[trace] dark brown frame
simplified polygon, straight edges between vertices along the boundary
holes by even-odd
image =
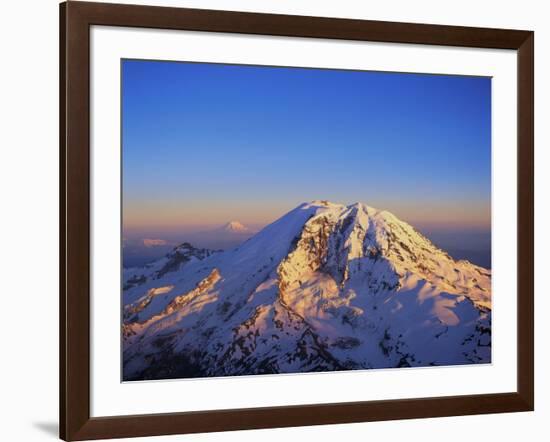
[[[533,151],[534,143],[534,32],[528,31],[477,28],[279,15],[69,1],[60,5],[60,438],[67,440],[77,440],[313,425],[534,410],[534,277],[533,273],[534,227]],[[518,304],[517,392],[461,396],[262,408],[90,418],[90,288],[89,127],[90,112],[89,103],[89,30],[91,25],[155,28],[334,39],[509,49],[518,51],[518,276],[517,299]]]

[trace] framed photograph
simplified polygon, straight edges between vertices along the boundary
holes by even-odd
[[[534,410],[533,345],[533,32],[525,31],[80,2],[70,1],[60,6],[61,271],[60,280],[60,438],[79,440]]]

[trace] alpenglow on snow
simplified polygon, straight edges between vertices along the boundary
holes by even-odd
[[[237,247],[226,251],[212,251],[184,243],[159,260],[140,268],[123,269],[123,380],[133,380],[265,374],[486,363],[491,362],[491,271],[463,260],[455,260],[412,227],[391,214],[359,203],[347,206],[323,201],[302,204],[265,228]]]

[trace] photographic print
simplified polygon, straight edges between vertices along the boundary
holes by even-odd
[[[483,77],[122,59],[122,71],[122,288],[122,380],[126,381],[483,364],[491,363],[491,78]]]

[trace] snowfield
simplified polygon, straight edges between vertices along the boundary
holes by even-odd
[[[409,225],[388,212],[375,209],[359,203],[348,206],[321,201],[302,204],[256,234],[237,248],[225,251],[198,249],[187,243],[180,245],[163,258],[142,268],[125,269],[123,276],[123,380],[132,380],[241,375],[484,363],[491,363],[491,271],[465,261],[455,261]]]

